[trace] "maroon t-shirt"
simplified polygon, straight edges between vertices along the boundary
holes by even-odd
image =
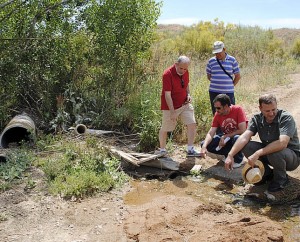
[[[162,79],[163,83],[162,87],[161,100],[161,110],[169,110],[169,108],[166,102],[165,95],[165,91],[171,91],[171,95],[173,102],[174,109],[180,108],[185,102],[187,98],[187,88],[189,81],[189,74],[187,70],[184,74],[183,73],[182,79],[184,82],[184,87],[182,87],[181,82],[181,78],[182,77],[177,74],[175,64],[170,67],[164,71]]]

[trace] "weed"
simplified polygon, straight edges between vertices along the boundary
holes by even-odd
[[[0,191],[5,191],[11,189],[12,185],[11,183],[5,181],[1,181],[0,184]]]
[[[97,148],[98,146],[99,139],[96,137],[91,135],[87,135],[86,142],[87,147],[90,148]]]
[[[36,149],[39,151],[49,150],[48,151],[52,148],[50,147],[56,148],[54,144],[57,144],[58,141],[62,139],[61,135],[55,135],[55,136],[51,134],[46,135],[42,134],[40,134],[37,139],[36,144]]]
[[[12,182],[15,179],[21,178],[22,174],[30,165],[33,160],[33,158],[32,154],[28,151],[24,149],[17,149],[19,150],[15,150],[8,152],[7,153],[7,162],[3,163],[1,163],[0,168],[0,179],[8,182]]]
[[[3,222],[8,220],[8,216],[4,213],[0,213],[0,222]]]
[[[29,190],[34,188],[35,186],[36,188],[36,181],[32,180],[34,179],[29,178],[27,181],[25,188],[25,190]]]
[[[70,174],[58,176],[50,183],[49,191],[54,194],[59,194],[65,198],[71,198],[72,196],[81,197],[87,196],[99,191],[107,191],[111,189],[114,185],[114,181],[112,177],[107,173],[103,173],[97,174],[96,172],[88,170],[78,170]]]
[[[59,142],[64,144],[63,153],[53,155],[51,158],[48,158],[42,162],[39,162],[49,182],[49,191],[54,194],[67,198],[74,196],[77,197],[82,197],[91,195],[96,192],[102,191],[106,191],[122,184],[128,179],[124,173],[119,171],[120,161],[114,158],[109,158],[107,151],[103,148],[97,148],[90,147],[90,140],[94,144],[95,139],[89,137],[87,142],[78,144]]]

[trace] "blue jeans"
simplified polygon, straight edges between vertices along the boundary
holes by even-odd
[[[218,147],[221,136],[219,135],[215,135],[210,143],[207,147],[207,151],[211,153],[227,156],[229,152],[238,138],[239,136],[240,135],[236,135],[229,140],[225,145],[225,146],[218,151],[216,151],[217,146]],[[234,157],[234,162],[237,163],[241,163],[244,157],[242,152],[238,152]],[[203,144],[203,140],[201,143],[201,147]]]
[[[222,93],[209,92],[211,106],[213,115],[214,115],[216,111],[214,107],[213,101],[217,95],[221,94]],[[235,100],[234,93],[224,93],[229,96],[230,100],[232,105],[235,105]]]

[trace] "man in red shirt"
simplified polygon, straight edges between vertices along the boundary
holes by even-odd
[[[174,65],[173,65],[164,71],[162,79],[163,83],[162,85],[161,102],[161,109],[163,113],[162,124],[159,134],[160,150],[155,153],[167,154],[166,147],[167,136],[168,132],[172,132],[174,130],[177,123],[177,118],[180,117],[182,121],[187,127],[187,137],[188,139],[187,156],[200,156],[200,153],[194,150],[194,145],[193,145],[196,134],[196,122],[194,114],[194,109],[191,103],[191,97],[189,87],[189,76],[188,67],[190,63],[190,59],[185,56],[180,56]]]
[[[211,153],[227,156],[232,147],[240,135],[246,130],[247,126],[247,119],[243,108],[237,105],[231,105],[231,102],[229,96],[225,94],[218,94],[213,101],[214,107],[216,110],[212,123],[212,125],[206,136],[205,140],[202,143],[201,153],[204,158],[206,157],[207,151]],[[243,154],[240,152],[234,156],[234,162],[233,167],[237,168],[244,164],[243,159]],[[217,128],[221,128],[222,134],[216,134]]]

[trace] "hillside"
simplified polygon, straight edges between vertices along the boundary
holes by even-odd
[[[280,28],[278,29],[273,29],[274,36],[282,40],[285,44],[285,46],[289,46],[293,43],[295,39],[300,38],[300,29]],[[167,33],[171,36],[175,36],[181,33],[186,29],[189,27],[185,27],[187,26],[177,24],[173,24],[165,25],[161,24],[157,26],[158,32],[163,32]]]
[[[300,29],[293,29],[285,28],[282,28],[278,29],[274,29],[273,32],[276,37],[284,41],[284,42],[286,46],[291,46],[289,45],[293,44],[294,40],[298,38],[300,39]]]

